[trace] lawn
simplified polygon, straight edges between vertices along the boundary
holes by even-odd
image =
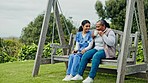
[[[51,64],[41,65],[40,68],[39,75],[35,77],[32,77],[32,71],[34,63],[34,61],[30,61],[30,60],[28,61],[22,61],[21,63],[21,61],[5,63],[0,64],[0,83],[81,83],[81,81],[75,81],[63,82],[62,80],[65,76],[65,64],[63,63]],[[101,73],[98,72],[96,77],[94,81],[94,83],[115,83],[116,81],[116,75]],[[138,78],[128,77],[129,78],[125,80],[125,83],[146,83],[146,80]],[[84,78],[86,78],[88,74],[88,71],[85,71],[84,76]]]

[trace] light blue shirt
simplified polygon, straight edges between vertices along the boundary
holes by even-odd
[[[89,43],[93,40],[91,35],[93,34],[89,31],[88,31],[85,36],[86,37],[83,37],[82,32],[78,32],[76,35],[75,41],[78,42],[79,45],[78,52],[80,52],[89,45]]]

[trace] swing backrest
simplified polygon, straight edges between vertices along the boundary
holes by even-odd
[[[54,63],[54,59],[56,61],[68,61],[68,55],[72,52],[70,51],[74,50],[75,44],[75,35],[71,33],[69,41],[69,44],[65,46],[61,46],[57,45],[58,46],[54,45],[51,45],[51,46],[53,49],[53,51],[51,55],[51,62]],[[116,41],[115,45],[116,53],[116,57],[118,58],[108,59],[102,59],[102,64],[113,65],[117,65],[119,61],[120,56],[121,48],[123,37],[123,32],[118,30],[113,30],[115,33],[116,40],[114,41]],[[127,64],[135,64],[136,62],[136,55],[138,44],[139,32],[135,32],[137,33],[133,33],[130,35],[129,44],[129,48],[128,53]],[[67,50],[67,54],[65,55],[61,54],[63,55],[60,54],[60,55],[56,53],[57,48],[58,49],[62,49],[60,48],[66,48]]]
[[[129,41],[129,49],[128,54],[129,52],[127,59],[127,63],[130,64],[135,64],[136,62],[136,55],[138,44],[139,32],[134,32],[136,33],[131,33]],[[102,60],[102,61],[106,63],[107,61],[111,62],[109,61],[117,63],[119,62],[117,61],[119,57],[121,51],[121,47],[123,39],[123,31],[115,30],[113,28],[113,30],[115,34],[115,40],[116,44],[115,42],[116,56],[117,58],[109,60],[106,59]],[[69,55],[74,48],[75,42],[74,37],[75,39],[75,35],[71,33],[69,43],[69,47],[70,47],[67,52],[67,55]]]
[[[127,60],[127,64],[131,65],[129,64],[135,64],[136,62],[136,55],[138,44],[139,32],[134,32],[136,33],[131,33],[129,41],[129,48]],[[116,56],[117,58],[109,60],[110,59],[104,59],[103,58],[102,63],[105,64],[117,65],[117,64],[120,57],[121,47],[123,39],[123,32],[118,30],[114,30],[113,28],[113,30],[115,34],[115,40],[116,44],[115,42]]]

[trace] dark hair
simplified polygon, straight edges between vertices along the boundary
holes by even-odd
[[[105,22],[107,21],[103,19],[99,21],[101,22],[101,24],[106,26],[106,27],[110,28],[110,27],[109,23]]]
[[[90,24],[90,21],[88,20],[83,20],[80,27],[79,26],[78,32],[83,31],[83,27],[81,27],[88,23]]]

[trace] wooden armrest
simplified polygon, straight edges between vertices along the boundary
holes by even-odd
[[[62,45],[54,44],[50,44],[50,47],[55,48],[69,48],[69,45]]]

